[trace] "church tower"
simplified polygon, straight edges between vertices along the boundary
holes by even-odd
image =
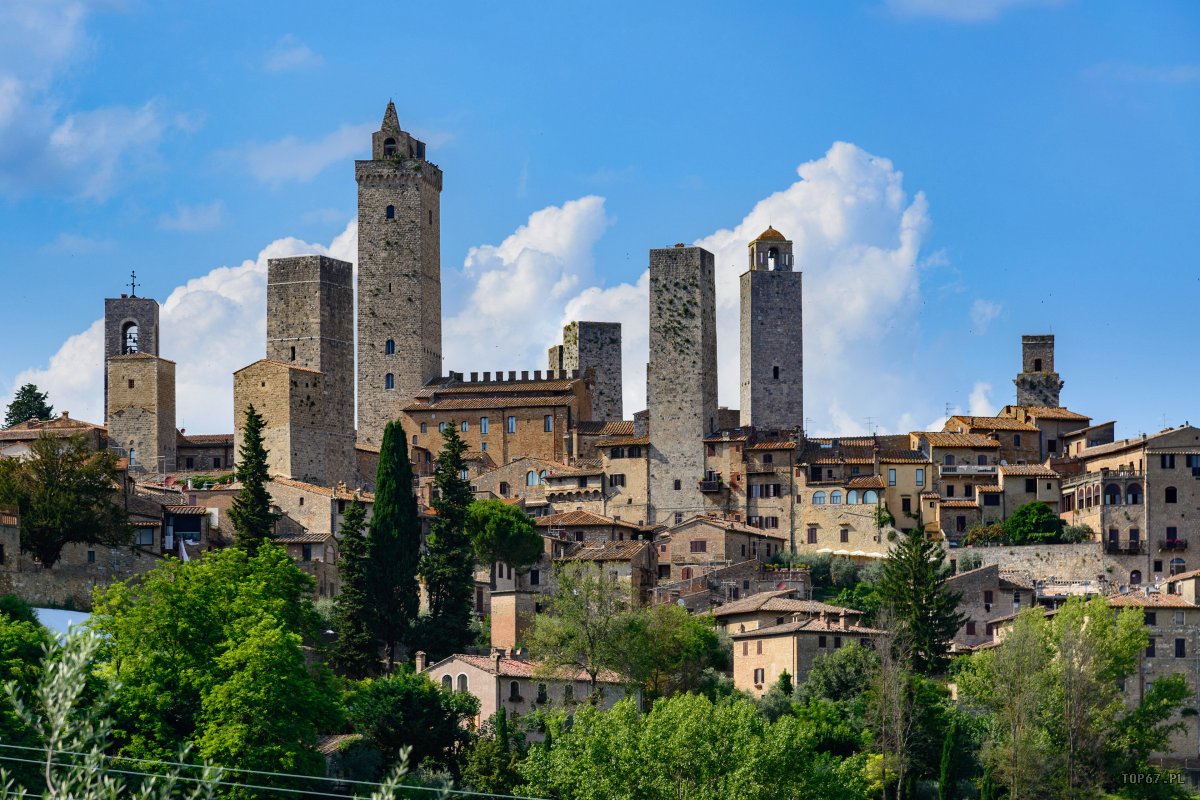
[[[378,447],[386,422],[399,418],[402,409],[426,382],[441,375],[440,194],[442,187],[442,171],[426,159],[426,145],[400,128],[393,102],[388,103],[380,130],[372,134],[372,159],[354,163],[358,195],[359,244],[357,290],[357,381],[358,441]]]
[[[159,303],[151,298],[141,298],[136,295],[136,277],[131,277],[131,294],[121,294],[119,298],[106,298],[105,303],[105,321],[104,352],[105,364],[110,357],[138,354],[159,355]],[[108,378],[106,365],[105,372],[104,397],[106,420],[108,411]]]
[[[754,426],[762,430],[789,430],[803,425],[802,273],[794,271],[793,244],[772,227],[768,228],[749,244],[749,268],[740,278],[740,385],[741,424]]]

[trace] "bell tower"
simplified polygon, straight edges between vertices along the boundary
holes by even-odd
[[[105,299],[105,312],[104,357],[106,365],[110,357],[138,354],[157,356],[159,352],[159,304],[153,298],[144,298],[136,296],[136,273],[131,273],[130,293]],[[104,398],[106,421],[108,412],[108,370],[105,366]]]
[[[787,431],[803,425],[802,273],[794,271],[793,243],[771,226],[749,244],[749,268],[740,278],[740,385],[741,425],[772,431]]]
[[[443,171],[426,159],[426,145],[400,128],[394,104],[389,101],[380,129],[372,134],[372,158],[354,162],[358,187],[357,370],[357,433],[360,443],[379,445],[386,422],[400,417],[401,411],[423,385],[442,374],[440,255],[440,198]]]

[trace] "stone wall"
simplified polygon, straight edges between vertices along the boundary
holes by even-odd
[[[717,379],[714,256],[700,247],[676,247],[650,250],[649,285],[649,361],[647,377],[648,412],[651,435],[649,493],[651,523],[671,524],[702,511],[705,504],[698,485],[705,466],[702,440],[717,427]]]
[[[108,391],[106,415],[110,443],[121,448],[126,455],[133,451],[135,463],[131,464],[131,470],[136,472],[140,468],[151,474],[159,474],[174,470],[176,463],[176,428],[175,363],[152,355],[140,354],[111,356],[107,361],[106,370]]]
[[[1118,560],[1105,555],[1099,542],[1075,544],[950,548],[947,552],[947,559],[957,563],[967,552],[976,555],[981,559],[981,566],[996,564],[1006,572],[1027,573],[1037,580],[1056,578],[1062,580],[1093,580],[1102,579],[1112,582],[1117,581],[1120,575]]]
[[[379,445],[386,422],[400,416],[400,411],[426,382],[442,373],[440,253],[440,215],[441,169],[425,159],[425,145],[401,130],[390,103],[381,128],[373,137],[373,159],[354,163],[358,190],[358,395],[358,437],[361,442]],[[393,155],[387,155],[384,144],[390,139],[398,146]],[[393,375],[393,389],[386,388],[388,374]]]
[[[1058,407],[1063,382],[1060,377],[1054,370],[1054,335],[1024,335],[1022,339],[1022,371],[1014,380],[1017,390],[1017,405]]]
[[[323,374],[314,370],[268,360],[263,360],[239,370],[234,377],[235,452],[241,452],[245,411],[251,404],[263,416],[265,424],[263,435],[270,473],[320,485],[332,485],[327,469],[327,459],[330,449],[324,409]]]
[[[120,298],[109,298],[105,300],[105,317],[104,356],[107,362],[108,357],[128,354],[126,343],[126,330],[132,323],[137,330],[136,352],[152,355],[159,355],[159,306],[156,300],[149,298],[130,297],[122,294]],[[108,404],[108,378],[105,370],[105,385],[104,406],[107,414]]]
[[[789,430],[803,426],[802,273],[793,271],[752,269],[740,277],[741,421],[742,426],[753,425],[762,430]]]
[[[597,421],[615,421],[623,419],[622,378],[621,323],[579,321],[569,323],[563,330],[563,345],[550,347],[548,355],[550,371],[577,370],[582,376],[591,368],[595,381],[592,393],[591,419]]]

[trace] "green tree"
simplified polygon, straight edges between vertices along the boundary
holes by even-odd
[[[372,622],[374,610],[371,589],[368,556],[368,541],[364,532],[366,507],[355,498],[347,509],[340,527],[340,541],[338,567],[340,590],[334,602],[333,625],[337,638],[330,654],[332,664],[344,675],[354,678],[366,677],[378,670],[380,645]]]
[[[47,570],[56,563],[67,544],[84,543],[116,546],[132,542],[133,531],[120,500],[120,482],[115,456],[107,451],[93,452],[82,437],[58,438],[43,434],[32,443],[28,459],[0,459],[0,505],[15,508],[19,518],[21,550],[34,555]]]
[[[285,771],[307,763],[305,751],[314,746],[317,722],[336,720],[336,695],[323,668],[306,666],[300,642],[314,643],[320,631],[312,603],[313,579],[302,572],[282,548],[264,543],[253,556],[241,548],[218,549],[191,563],[170,559],[136,579],[97,590],[90,626],[103,636],[101,676],[119,684],[114,700],[115,743],[123,756],[174,760],[181,743],[197,744],[210,753],[221,753],[224,763],[273,764]]]
[[[616,635],[622,640],[614,649],[622,656],[614,666],[643,685],[647,697],[653,698],[686,692],[702,692],[710,682],[712,670],[723,671],[729,667],[731,650],[727,640],[723,640],[711,617],[696,616],[673,604],[660,604],[628,611],[623,624],[618,620]],[[620,598],[614,598],[611,610],[619,612],[624,606]]]
[[[921,531],[914,529],[904,534],[898,541],[885,563],[877,589],[882,605],[888,607],[911,656],[911,668],[922,674],[940,673],[948,662],[949,647],[954,635],[967,619],[956,609],[961,596],[947,587],[946,580],[950,574],[943,550],[936,543],[929,541]]]
[[[438,495],[431,503],[436,516],[431,524],[425,553],[421,561],[421,573],[425,581],[428,596],[429,614],[423,638],[427,644],[426,650],[439,657],[451,654],[473,641],[474,554],[468,528],[468,510],[473,500],[471,486],[464,476],[466,471],[464,457],[466,446],[458,434],[456,425],[452,420],[443,430],[444,444],[438,458],[434,481]]]
[[[556,589],[547,600],[545,611],[537,614],[527,643],[532,656],[541,663],[544,671],[549,672],[562,668],[584,671],[589,677],[591,691],[596,692],[600,671],[607,669],[618,669],[629,664],[627,650],[628,619],[626,613],[630,602],[628,589],[601,567],[588,562],[567,562],[555,569]]]
[[[1151,763],[1151,754],[1169,749],[1171,735],[1186,730],[1186,726],[1178,716],[1178,711],[1194,696],[1183,673],[1158,678],[1139,703],[1118,721],[1106,744],[1107,789],[1136,797],[1154,798],[1191,796],[1182,787],[1169,781],[1159,768]],[[1149,780],[1135,784],[1128,783],[1126,776],[1135,774],[1154,776]]]
[[[237,545],[253,555],[262,544],[270,539],[273,533],[273,527],[279,516],[271,511],[271,497],[265,485],[270,479],[267,460],[268,452],[263,445],[263,430],[265,423],[261,416],[251,404],[246,410],[242,434],[243,438],[235,474],[240,488],[231,505],[229,512]]]
[[[413,487],[413,472],[404,429],[398,421],[391,421],[385,426],[376,477],[376,489],[366,556],[366,569],[373,605],[371,623],[376,638],[385,648],[388,672],[394,668],[397,642],[410,637],[419,612],[419,586],[417,573],[420,566],[421,535],[417,501]]]
[[[543,553],[543,540],[528,516],[519,508],[496,499],[472,502],[468,508],[467,523],[477,563],[481,564],[506,563],[521,573],[535,563]]]
[[[504,708],[500,708],[482,727],[466,753],[462,775],[464,786],[477,792],[512,795],[521,782],[521,776],[517,769],[518,764],[525,754],[525,738],[513,730]]]
[[[468,723],[478,712],[478,700],[470,694],[448,691],[435,684],[427,676],[403,667],[394,674],[376,679],[367,679],[350,688],[346,701],[347,715],[355,731],[362,734],[381,750],[387,764],[399,764],[404,748],[411,748],[408,761],[414,766],[446,769],[458,775],[462,755],[470,739]]]
[[[27,618],[13,595],[4,596],[5,612],[0,618],[0,682],[11,687],[19,695],[29,695],[38,684],[41,677],[43,656],[53,643],[52,637],[33,617],[31,610]],[[39,747],[42,743],[34,728],[24,721],[8,696],[0,697],[0,740],[7,744],[25,747]],[[36,766],[12,761],[7,768],[21,785],[37,789],[41,784],[40,771]],[[21,756],[19,752],[11,752],[7,754]],[[10,615],[9,608],[14,609],[15,615]]]
[[[874,650],[858,645],[851,645],[818,656],[814,659],[806,680],[797,690],[802,701],[823,700],[833,702],[845,702],[859,699],[870,685],[878,665],[878,656]]]
[[[1004,536],[1009,542],[1016,545],[1057,542],[1061,540],[1066,523],[1044,502],[1036,501],[1019,506],[1003,523]]]
[[[53,413],[53,408],[47,401],[47,394],[39,391],[36,385],[29,383],[19,387],[13,400],[8,406],[4,424],[6,428],[34,419],[47,420],[51,418]]]

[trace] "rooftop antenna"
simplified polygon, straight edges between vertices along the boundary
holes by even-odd
[[[136,286],[137,288],[136,279],[136,272],[131,270],[131,280],[130,284],[131,290],[131,295],[129,296],[136,298]]]
[[[948,421],[952,415],[953,405],[950,401],[945,404],[945,415]]]
[[[868,430],[868,435],[874,436],[875,431],[875,426],[874,419],[871,415],[865,418],[865,422]]]

